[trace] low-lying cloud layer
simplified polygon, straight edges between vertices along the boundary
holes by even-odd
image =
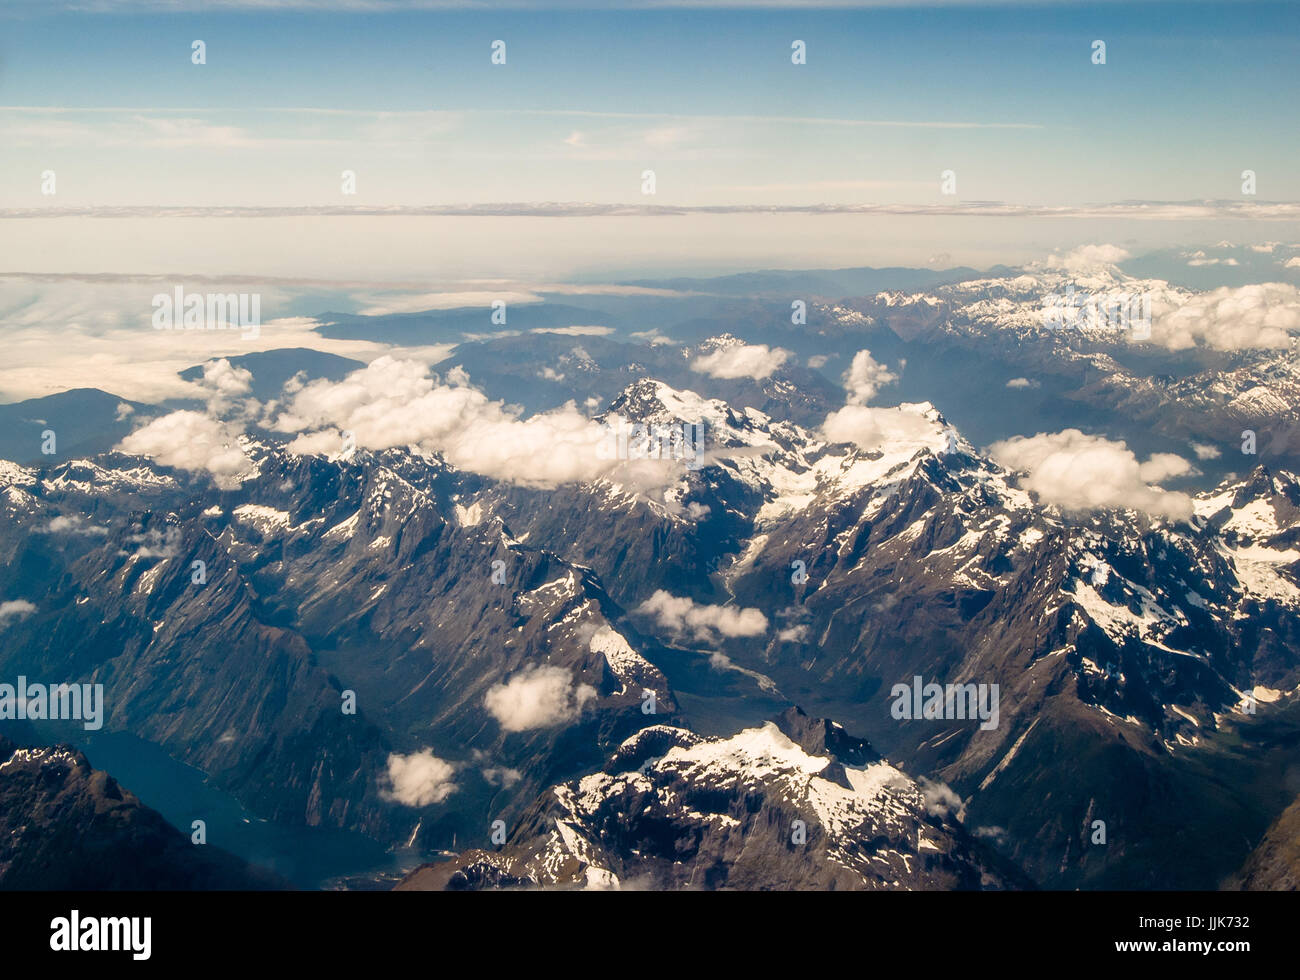
[[[0,275],[0,327],[5,337],[5,361],[0,366],[0,401],[20,400],[78,388],[102,388],[131,401],[155,403],[170,399],[205,399],[212,393],[177,373],[208,360],[276,349],[309,348],[367,361],[389,348],[375,342],[326,338],[317,333],[318,322],[310,317],[272,317],[271,312],[295,303],[303,290],[259,280],[233,277],[89,276],[42,277],[5,274]],[[236,330],[154,330],[151,324],[153,294],[169,292],[180,285],[192,292],[254,292],[260,295],[264,319],[256,339]]]

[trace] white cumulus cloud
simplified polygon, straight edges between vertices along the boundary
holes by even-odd
[[[294,393],[272,426],[281,432],[301,434],[289,444],[293,451],[303,453],[335,452],[340,445],[336,431],[352,431],[358,448],[381,449],[414,445],[441,453],[456,467],[504,481],[543,487],[608,478],[642,489],[667,487],[685,467],[681,461],[665,459],[618,459],[609,449],[609,431],[577,409],[573,403],[522,419],[516,411],[470,386],[464,370],[454,369],[441,381],[431,376],[423,363],[383,356],[338,382],[318,379]]]
[[[753,345],[735,343],[724,346],[696,358],[690,363],[691,370],[719,379],[750,378],[758,381],[769,377],[791,357],[791,352],[781,348],[770,348],[765,344]]]
[[[300,435],[289,442],[286,447],[288,451],[300,455],[321,455],[330,456],[341,453],[345,446],[345,441],[341,432],[331,429],[326,429]]]
[[[868,450],[879,448],[890,443],[916,443],[918,449],[924,444],[936,451],[945,443],[940,427],[906,405],[893,408],[849,405],[828,414],[821,427],[821,436],[831,443],[849,443]]]
[[[211,413],[218,415],[226,413],[249,394],[253,378],[252,372],[244,368],[233,366],[227,358],[221,358],[206,362],[203,366],[203,378],[197,383],[207,391],[208,407]],[[245,403],[248,414],[255,414],[257,407],[256,400],[248,399]]]
[[[580,715],[585,705],[596,696],[596,689],[589,684],[577,683],[571,670],[551,665],[537,665],[488,690],[484,700],[485,706],[506,732],[515,732],[556,726],[571,722]]]
[[[482,770],[482,775],[485,781],[491,785],[498,786],[508,789],[524,778],[520,770],[508,767],[487,767]]]
[[[53,534],[67,533],[76,535],[99,536],[107,535],[108,531],[106,527],[95,525],[79,514],[60,515],[53,518],[41,531]]]
[[[1046,261],[1046,267],[1075,275],[1106,270],[1129,257],[1129,253],[1123,248],[1108,244],[1080,246],[1063,255],[1052,254]]]
[[[1038,494],[1042,500],[1072,510],[1111,508],[1132,509],[1176,519],[1186,519],[1192,515],[1192,501],[1186,494],[1164,491],[1150,484],[1191,471],[1190,463],[1175,454],[1155,454],[1144,463],[1122,442],[1085,434],[1076,428],[1056,433],[1040,433],[1031,437],[1016,437],[995,443],[989,452],[1002,466],[1027,474],[1022,481],[1024,488]]]
[[[704,643],[714,643],[723,638],[751,637],[763,635],[768,630],[768,619],[759,609],[694,603],[691,598],[675,596],[665,590],[659,590],[637,607],[637,612],[653,618],[658,627],[677,637]]]
[[[1234,350],[1247,348],[1284,349],[1289,346],[1292,333],[1300,332],[1300,292],[1292,285],[1281,283],[1265,283],[1234,287],[1224,287],[1193,295],[1180,305],[1168,304],[1152,310],[1151,342],[1174,351],[1200,346],[1220,350]]]
[[[12,618],[24,616],[36,611],[37,607],[27,600],[17,599],[0,602],[0,626]]]
[[[453,764],[434,756],[432,749],[427,748],[408,755],[393,753],[388,756],[385,786],[381,786],[381,796],[385,799],[397,802],[407,806],[422,807],[442,802],[459,788],[452,780],[456,768]]]
[[[893,374],[887,367],[875,361],[869,351],[864,349],[856,353],[849,368],[845,373],[843,379],[848,392],[847,401],[849,405],[863,405],[872,400],[881,388],[897,379],[897,375]]]
[[[193,471],[208,471],[221,489],[235,489],[252,471],[252,464],[238,444],[239,433],[234,427],[199,412],[183,410],[159,417],[125,437],[116,448],[120,452],[145,456],[165,465]]]

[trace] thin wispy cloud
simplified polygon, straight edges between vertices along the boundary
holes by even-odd
[[[27,116],[118,115],[150,125],[166,125],[147,118],[175,114],[239,115],[243,116],[282,115],[323,116],[380,122],[435,123],[442,129],[472,113],[475,117],[502,116],[642,121],[661,124],[646,133],[647,143],[668,147],[689,134],[688,126],[710,127],[725,124],[860,128],[983,129],[1041,130],[1047,127],[1037,122],[959,119],[864,119],[818,116],[605,111],[573,108],[475,108],[433,110],[359,109],[301,106],[194,107],[190,106],[84,106],[0,105],[0,113],[13,113]],[[574,130],[564,140],[576,146],[586,144],[590,134]],[[404,129],[403,136],[410,136],[410,130]]]
[[[746,214],[812,214],[1075,218],[1105,218],[1162,221],[1225,219],[1300,221],[1300,202],[1261,202],[1215,201],[1193,202],[1128,202],[1073,206],[1024,205],[997,201],[974,201],[949,204],[774,204],[650,205],[585,202],[567,202],[349,206],[345,205],[192,207],[182,206],[99,206],[12,208],[0,209],[0,219],[76,217],[117,218],[193,218],[384,217],[634,217]]]

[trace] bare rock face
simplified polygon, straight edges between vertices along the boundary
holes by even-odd
[[[1283,891],[1300,891],[1300,797],[1277,818],[1260,843],[1248,858],[1241,869],[1228,883],[1228,887],[1244,890]]]
[[[1207,888],[1236,870],[1290,797],[1255,789],[1279,784],[1290,763],[1277,749],[1300,724],[1294,693],[1300,683],[1300,480],[1272,462],[1196,496],[1187,520],[1112,508],[1074,513],[1038,498],[923,401],[886,410],[875,448],[825,440],[826,399],[782,379],[739,400],[683,366],[663,382],[627,362],[606,413],[643,425],[701,424],[708,453],[651,495],[609,478],[544,488],[466,472],[418,446],[304,457],[263,431],[241,445],[257,472],[235,489],[120,452],[32,467],[0,463],[0,596],[40,599],[5,625],[0,677],[103,683],[107,730],[129,732],[197,768],[256,815],[283,825],[353,829],[395,848],[456,848],[499,819],[516,830],[505,847],[421,871],[412,881],[469,887],[578,886],[617,878],[624,887],[976,887],[1000,878],[981,850],[986,839],[1044,888]],[[893,716],[891,689],[915,680],[998,689],[998,720]],[[760,611],[768,625],[761,634],[699,638],[644,611],[660,592],[694,604]],[[538,669],[563,689],[555,717],[512,711],[502,691],[534,691]],[[431,756],[452,774],[429,793],[393,786],[392,764]],[[789,712],[770,729],[752,723],[793,702],[848,728]],[[738,719],[739,676],[758,683],[756,707]],[[904,308],[883,296],[864,315],[890,317]],[[951,793],[910,782],[898,769],[943,781]]]
[[[0,467],[7,519],[0,528],[0,593],[48,593],[38,612],[10,624],[0,656],[0,676],[93,677],[105,685],[106,728],[132,732],[201,770],[253,812],[282,824],[352,829],[389,844],[442,844],[481,826],[480,814],[490,809],[513,820],[542,788],[597,768],[642,722],[646,692],[653,693],[657,720],[674,720],[676,705],[663,675],[609,621],[618,612],[590,572],[546,550],[524,546],[498,517],[482,516],[467,490],[461,506],[460,479],[438,460],[394,451],[327,461],[257,444],[258,476],[228,494],[114,453],[41,471]],[[540,667],[562,672],[574,694],[572,724],[522,729],[499,723],[485,708],[487,693]],[[407,806],[385,793],[388,759],[428,750],[458,766],[455,807]],[[77,528],[90,521],[102,534],[42,534],[60,516]],[[205,571],[202,584],[191,577],[196,560]],[[355,709],[342,710],[349,690]]]

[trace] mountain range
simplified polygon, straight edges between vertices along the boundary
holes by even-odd
[[[1294,887],[1293,817],[1300,792],[1300,441],[1295,440],[1300,388],[1292,348],[1180,348],[1159,315],[1150,345],[1104,329],[1045,329],[1041,297],[1065,289],[1150,292],[1158,309],[1199,303],[1196,289],[1107,270],[1078,274],[1042,269],[903,276],[852,271],[637,285],[711,294],[707,324],[681,299],[510,312],[509,331],[490,337],[485,310],[370,316],[322,314],[323,333],[408,345],[457,344],[421,383],[444,402],[450,431],[484,432],[464,442],[426,415],[389,419],[391,394],[361,378],[377,366],[309,350],[272,350],[222,362],[238,383],[236,406],[202,393],[213,363],[182,372],[196,398],[154,407],[87,390],[11,405],[0,473],[0,678],[104,684],[107,729],[151,741],[269,822],[352,831],[419,856],[400,888],[1004,889]],[[87,814],[121,798],[131,813],[105,832],[124,835],[152,814],[78,753],[64,728],[58,749],[9,749],[0,771],[0,828],[21,826],[46,793],[71,795]],[[222,417],[222,458],[239,457],[236,477],[179,453],[133,452],[125,437],[170,416]],[[702,455],[687,461],[653,452],[594,464],[593,431],[682,432],[702,432]],[[993,715],[900,712],[897,689],[917,683],[992,697]],[[547,425],[549,465],[579,459],[558,478],[473,461]],[[307,445],[303,420],[318,403],[351,412]],[[181,870],[198,881],[233,881],[259,873],[232,865]],[[0,884],[25,888],[27,871],[0,858]],[[789,322],[794,292],[807,297],[807,323]],[[57,453],[40,452],[40,426],[59,433]],[[672,307],[656,336],[632,337]],[[1257,452],[1240,451],[1245,428],[1258,432]]]

